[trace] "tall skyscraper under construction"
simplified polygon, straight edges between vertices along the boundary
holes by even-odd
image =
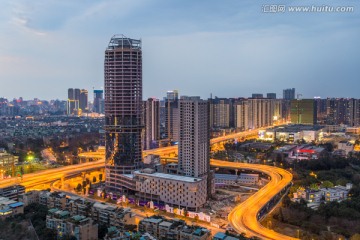
[[[106,174],[106,189],[117,192],[124,192],[128,190],[127,185],[127,180],[123,174],[129,174],[138,169],[140,164],[142,155],[141,144],[141,135],[143,127],[141,123],[142,111],[142,59],[141,40],[132,39],[121,35],[114,35],[111,39],[105,51],[104,71],[105,91],[105,129],[106,151],[106,160],[105,164]]]

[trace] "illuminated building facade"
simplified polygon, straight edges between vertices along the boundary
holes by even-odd
[[[141,40],[132,39],[128,38],[123,35],[116,35],[111,38],[108,46],[105,51],[104,71],[105,89],[105,125],[106,159],[105,165],[106,173],[106,188],[111,191],[120,192],[126,192],[127,181],[123,174],[130,174],[139,167],[142,155],[141,137],[143,126],[141,123],[142,113],[142,59]]]
[[[291,110],[290,114],[291,118],[291,122],[295,124],[317,124],[317,102],[313,99],[293,99],[295,100],[291,100]]]

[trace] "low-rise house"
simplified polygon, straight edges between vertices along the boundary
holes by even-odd
[[[1,188],[0,189],[0,195],[1,197],[5,197],[14,200],[18,200],[18,198],[20,195],[25,193],[25,187],[21,185],[16,184],[16,185],[9,186]]]
[[[229,236],[225,233],[221,232],[219,232],[215,234],[213,238],[213,240],[238,240],[240,239],[232,236]]]
[[[336,201],[341,201],[347,199],[349,192],[353,186],[351,185],[353,184],[349,183],[345,186],[337,186],[330,188],[321,188],[317,190],[308,188],[307,189],[299,187],[296,192],[293,195],[293,201],[299,201],[301,198],[309,203],[319,203],[323,201],[327,202]]]
[[[23,202],[25,207],[33,203],[39,203],[39,196],[40,192],[38,191],[30,191],[23,194],[19,195],[19,201]]]
[[[178,240],[210,240],[211,238],[211,234],[210,230],[207,229],[202,227],[194,226],[189,226],[187,225],[183,227],[180,232],[180,239]]]
[[[21,202],[16,201],[5,197],[0,197],[0,219],[6,219],[6,218],[14,216],[18,214],[23,214],[24,212],[24,204]]]
[[[211,234],[208,229],[196,226],[192,226],[186,225],[185,221],[175,219],[171,220],[165,218],[160,216],[153,216],[144,219],[140,221],[138,229],[140,233],[148,233],[157,239],[162,240],[206,240],[211,239]]]
[[[70,218],[70,212],[61,210],[55,208],[49,210],[46,219],[46,228],[57,230],[59,238],[66,236],[74,236],[78,240],[98,240],[98,225],[94,223],[94,221],[90,218],[84,217],[86,216],[76,215]]]

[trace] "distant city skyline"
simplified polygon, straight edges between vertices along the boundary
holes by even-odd
[[[0,97],[32,99],[36,97],[46,100],[55,99],[66,99],[68,88],[83,88],[89,91],[89,99],[93,100],[92,89],[102,89],[104,80],[103,71],[103,56],[107,43],[113,34],[123,34],[129,38],[143,39],[143,99],[154,96],[161,99],[168,90],[179,89],[179,95],[195,95],[205,98],[212,96],[225,97],[250,97],[252,93],[275,93],[281,99],[283,89],[293,88],[305,98],[311,98],[315,96],[328,97],[347,97],[360,98],[360,94],[357,89],[359,78],[360,49],[357,44],[360,40],[360,2],[348,0],[347,5],[354,6],[354,13],[262,13],[262,6],[270,2],[247,0],[242,1],[232,0],[224,2],[212,0],[206,1],[116,1],[112,0],[96,1],[69,1],[53,2],[42,0],[37,1],[5,0],[0,5],[0,76],[1,82]],[[339,1],[294,1],[285,4],[292,5],[339,5]]]

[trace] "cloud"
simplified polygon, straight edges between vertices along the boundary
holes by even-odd
[[[360,50],[356,45],[360,40],[359,11],[349,14],[276,14],[270,15],[261,13],[261,5],[269,1],[217,1],[213,0],[201,1],[186,1],[144,0],[140,1],[122,0],[53,1],[43,0],[32,1],[18,0],[7,0],[0,10],[0,80],[7,88],[0,88],[0,95],[6,93],[15,96],[51,98],[65,98],[67,87],[80,87],[89,89],[103,85],[103,60],[105,47],[113,34],[122,33],[129,37],[142,38],[143,42],[144,96],[163,96],[166,90],[179,89],[182,94],[208,96],[210,92],[221,97],[249,96],[253,92],[276,92],[281,93],[283,88],[295,87],[305,96],[310,97],[314,95],[331,96],[358,96],[358,92],[352,87],[337,88],[339,81],[345,86],[355,85],[359,75]],[[300,1],[289,1],[289,4],[300,4]],[[303,4],[312,3],[304,0]],[[11,87],[16,82],[18,87]],[[358,7],[359,3],[353,2]]]

